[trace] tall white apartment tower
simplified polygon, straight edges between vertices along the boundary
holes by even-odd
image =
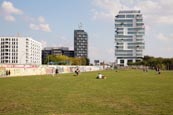
[[[41,64],[41,49],[42,51],[41,43],[32,39],[33,38],[27,37],[0,37],[0,64]]]
[[[122,10],[121,12],[120,10],[117,16],[115,16],[115,51],[116,63],[121,66],[127,66],[128,64],[129,63],[141,61],[143,57],[144,43],[144,39],[145,29],[142,15],[140,11],[141,10]]]

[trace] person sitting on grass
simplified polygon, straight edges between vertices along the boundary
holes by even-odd
[[[106,79],[106,77],[100,73],[97,74],[99,75],[95,78],[98,79]]]

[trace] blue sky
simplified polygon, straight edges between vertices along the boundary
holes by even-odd
[[[141,10],[142,14],[143,14],[146,31],[145,40],[145,55],[160,57],[173,57],[173,5],[173,0],[108,0],[0,0],[0,36],[16,36],[18,32],[20,36],[29,36],[36,40],[41,42],[45,46],[58,46],[56,47],[66,46],[73,50],[73,43],[74,29],[78,29],[79,22],[83,24],[83,29],[88,33],[89,39],[89,57],[92,61],[98,59],[101,61],[111,62],[114,61],[114,16],[117,15],[118,11],[123,9],[124,10]]]

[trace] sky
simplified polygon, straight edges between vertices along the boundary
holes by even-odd
[[[0,0],[0,36],[17,36],[17,35],[25,37],[25,36],[30,37],[42,43],[43,47],[69,47],[69,49],[73,50],[74,30],[79,28],[80,23],[82,23],[82,27],[88,34],[88,52],[89,58],[93,63],[93,60],[98,60],[106,62],[111,62],[115,61],[114,51],[115,47],[114,39],[115,33],[114,19],[120,10],[140,10],[143,15],[145,27],[145,46],[144,55],[159,57],[172,58],[173,56],[173,0]]]

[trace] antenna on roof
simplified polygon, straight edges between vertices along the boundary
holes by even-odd
[[[78,25],[79,30],[81,30],[83,28],[83,24],[80,22]]]

